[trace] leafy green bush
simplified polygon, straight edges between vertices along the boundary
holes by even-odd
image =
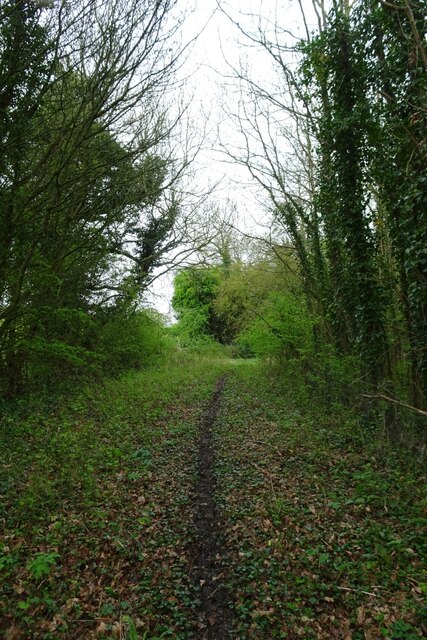
[[[256,314],[254,321],[239,335],[238,342],[242,348],[260,357],[268,358],[282,363],[290,359],[304,355],[313,351],[313,339],[312,334],[313,320],[310,316],[303,298],[295,294],[289,293],[282,294],[273,292],[269,297],[261,312]]]
[[[50,320],[49,330],[45,336],[37,336],[22,342],[19,347],[27,363],[27,380],[33,390],[46,386],[59,386],[86,378],[98,378],[104,374],[116,375],[125,370],[146,367],[157,362],[171,345],[167,340],[160,315],[150,310],[139,311],[135,312],[124,309],[111,308],[107,311],[93,316],[80,310],[59,310]]]
[[[35,554],[37,555],[27,563],[27,569],[33,578],[37,580],[46,576],[49,575],[59,556],[58,552],[46,553],[41,553],[43,552]]]
[[[227,332],[227,322],[215,308],[215,302],[219,284],[224,276],[224,270],[217,266],[194,266],[182,270],[174,278],[174,294],[172,300],[172,305],[178,317],[178,321],[175,332],[179,339],[182,346],[203,345],[216,341],[222,343],[226,343],[228,339]]]
[[[316,355],[312,362],[307,376],[307,380],[317,398],[328,404],[335,403],[351,404],[360,394],[362,390],[363,378],[360,360],[357,356],[350,356],[338,355],[331,346],[325,345]]]
[[[107,371],[114,374],[129,369],[138,369],[155,363],[164,352],[167,347],[164,328],[160,321],[160,317],[156,317],[155,313],[147,311],[140,311],[132,314],[117,313],[110,316],[100,329],[96,345],[96,349],[100,356],[103,368]]]
[[[207,314],[204,308],[188,309],[181,317],[178,323],[172,327],[171,332],[178,340],[179,345],[185,348],[191,347],[195,348],[202,347],[208,344],[212,344],[214,340],[208,333],[208,323]]]

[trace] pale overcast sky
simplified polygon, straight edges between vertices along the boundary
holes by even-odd
[[[265,220],[265,213],[259,203],[258,188],[245,169],[223,161],[227,158],[221,153],[218,137],[219,130],[223,142],[233,144],[237,139],[235,126],[224,114],[223,108],[226,104],[229,110],[236,111],[239,94],[236,81],[231,80],[232,67],[237,68],[242,60],[252,76],[265,83],[273,82],[274,74],[269,57],[256,46],[250,46],[234,24],[218,7],[218,0],[187,0],[188,15],[184,25],[183,40],[188,40],[200,33],[181,72],[188,80],[188,93],[194,95],[191,110],[193,124],[203,130],[207,125],[208,133],[204,147],[196,159],[197,179],[199,187],[221,182],[211,200],[220,206],[231,200],[236,203],[239,217],[239,225],[246,229],[253,228],[257,220]],[[253,33],[259,29],[272,30],[274,24],[279,24],[281,29],[289,31],[290,35],[284,35],[287,45],[295,44],[295,38],[304,37],[305,29],[301,12],[301,6],[307,17],[309,30],[314,30],[316,25],[314,19],[311,0],[221,0],[221,7],[246,30]],[[164,314],[170,312],[170,299],[172,292],[172,279],[170,275],[157,279],[152,288],[154,296],[149,296],[149,302]]]

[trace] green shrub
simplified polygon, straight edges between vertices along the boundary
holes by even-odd
[[[167,347],[164,328],[158,317],[148,311],[140,311],[132,314],[118,313],[112,314],[100,329],[96,349],[102,360],[103,368],[107,371],[115,374],[121,371],[145,367],[155,363],[165,351]]]
[[[291,293],[282,294],[273,292],[269,297],[263,309],[240,335],[237,341],[243,350],[256,356],[271,359],[281,363],[313,351],[313,339],[312,334],[313,322],[302,297]]]

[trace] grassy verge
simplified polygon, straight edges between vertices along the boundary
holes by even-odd
[[[159,369],[130,375],[96,388],[89,388],[76,397],[45,400],[31,398],[4,409],[0,438],[0,456],[4,463],[0,477],[1,510],[0,515],[0,635],[8,639],[51,638],[186,638],[194,637],[196,623],[192,612],[196,596],[188,575],[186,548],[192,516],[190,498],[194,481],[197,425],[223,364],[208,364],[183,356],[176,362]]]
[[[384,639],[407,640],[424,637],[426,621],[423,617],[422,602],[427,590],[425,568],[426,542],[423,532],[426,502],[425,481],[413,460],[400,454],[378,450],[378,443],[343,412],[326,415],[294,401],[292,390],[284,398],[256,368],[242,366],[228,380],[223,416],[216,433],[217,469],[220,480],[219,496],[228,554],[225,560],[235,601],[237,637],[262,639],[281,638],[364,640]]]
[[[201,637],[195,610],[199,593],[190,576],[189,562],[199,421],[219,375],[228,370],[221,416],[215,429],[216,467],[224,549],[221,555],[235,617],[235,638],[273,639],[414,640],[425,633],[422,604],[427,589],[423,563],[427,546],[422,530],[426,503],[425,484],[415,461],[390,450],[380,451],[373,435],[358,427],[354,419],[338,408],[332,415],[308,405],[291,388],[284,396],[253,362],[179,355],[176,362],[114,381],[67,398],[26,398],[24,402],[4,406],[0,435],[0,456],[4,462],[0,475],[0,636],[7,640],[102,639],[145,640],[170,637],[179,640]]]

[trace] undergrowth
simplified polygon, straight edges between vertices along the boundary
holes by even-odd
[[[223,364],[206,366],[203,360],[181,353],[162,367],[125,375],[121,379],[87,387],[78,394],[50,398],[28,397],[5,406],[1,423],[0,455],[4,463],[0,476],[1,509],[0,570],[0,635],[9,639],[50,638],[190,638],[196,624],[192,613],[197,595],[188,577],[186,548],[191,524],[190,496],[195,474],[195,437],[198,421]]]
[[[427,547],[423,527],[427,499],[422,469],[409,450],[387,445],[375,429],[358,422],[357,415],[338,403],[328,411],[301,398],[296,387],[284,389],[254,368],[239,368],[229,381],[222,423],[217,430],[218,472],[220,483],[219,499],[229,552],[224,562],[229,568],[237,615],[237,636],[260,639],[281,638],[368,640],[387,638],[395,640],[422,637],[426,630],[425,611],[422,606],[427,587],[425,564]]]
[[[225,352],[206,350],[193,354],[184,350],[171,353],[167,364],[68,394],[47,396],[35,395],[4,403],[0,431],[0,455],[4,463],[0,473],[0,635],[8,640],[101,639],[150,640],[169,637],[179,640],[201,637],[197,612],[199,585],[193,584],[189,551],[193,535],[194,488],[197,476],[197,429],[218,377],[228,370],[221,415],[214,432],[223,571],[235,617],[235,638],[280,639],[410,640],[422,637],[427,628],[422,602],[426,593],[424,519],[427,501],[419,455],[384,438],[384,431],[335,399],[320,404],[290,376],[277,380],[255,360],[231,360]]]

